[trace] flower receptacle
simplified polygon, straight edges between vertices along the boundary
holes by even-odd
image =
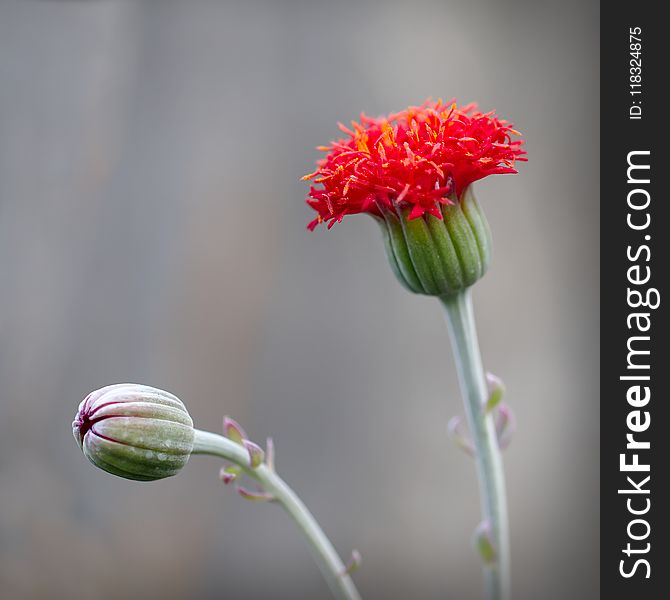
[[[454,196],[449,202],[441,205],[442,220],[428,213],[416,218],[410,218],[408,208],[382,209],[382,218],[376,218],[381,226],[385,241],[385,246],[391,267],[399,281],[408,289],[414,293],[437,296],[450,296],[468,288],[485,274],[491,258],[491,235],[487,220],[472,191],[472,186],[468,186],[458,198]]]

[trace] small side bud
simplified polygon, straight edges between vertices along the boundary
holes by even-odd
[[[358,550],[354,549],[351,553],[350,559],[346,564],[340,574],[342,576],[348,575],[358,570],[362,563],[362,558],[360,553]]]
[[[235,481],[240,474],[241,470],[236,466],[231,465],[227,467],[222,467],[220,471],[219,476],[222,482],[227,485]]]
[[[243,445],[243,441],[247,439],[247,435],[243,429],[236,421],[226,415],[223,420],[223,427],[224,435],[232,441],[236,442],[240,445]]]
[[[505,387],[503,381],[495,375],[487,371],[486,377],[489,394],[484,410],[485,414],[490,414],[500,403],[505,392]]]
[[[251,468],[256,468],[262,464],[265,456],[265,454],[262,448],[250,440],[244,439],[242,442],[242,444],[249,454],[250,464]]]
[[[501,450],[506,449],[510,444],[516,429],[516,419],[512,410],[507,404],[501,403],[496,410],[495,421],[496,432],[498,440],[498,444]]]
[[[473,544],[478,554],[486,565],[490,565],[495,563],[497,559],[497,553],[494,546],[492,533],[490,525],[488,521],[483,521],[476,529],[473,536]]]
[[[253,491],[246,488],[242,486],[238,486],[237,490],[239,495],[243,498],[247,500],[254,501],[272,501],[276,498],[270,494],[266,492],[262,491]]]
[[[449,421],[447,427],[448,434],[457,447],[459,448],[471,457],[475,455],[474,447],[466,432],[461,416],[453,416]]]

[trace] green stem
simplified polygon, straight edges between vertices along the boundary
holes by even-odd
[[[249,464],[249,454],[243,447],[223,436],[208,432],[196,430],[193,454],[204,454],[216,456],[234,463],[241,467],[246,474],[260,483],[264,491],[272,496],[287,512],[307,539],[317,563],[334,597],[340,600],[360,600],[360,596],[351,578],[345,571],[345,566],[331,543],[313,516],[305,505],[290,487],[265,463],[253,469]]]
[[[465,409],[474,447],[481,498],[481,507],[484,520],[489,524],[496,556],[494,562],[484,565],[487,594],[488,600],[510,600],[510,559],[509,534],[503,465],[492,414],[485,414],[484,408],[488,395],[486,382],[478,342],[470,293],[467,289],[453,295],[441,298],[445,311],[461,388],[464,398]]]

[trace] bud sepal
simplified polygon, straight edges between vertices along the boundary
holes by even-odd
[[[440,218],[428,213],[413,218],[409,208],[396,206],[394,210],[380,206],[381,217],[376,219],[381,226],[387,254],[391,267],[399,281],[409,290],[415,293],[436,296],[451,296],[471,286],[484,275],[489,266],[491,255],[491,234],[486,218],[469,186],[460,197],[452,195],[447,202],[440,205]]]

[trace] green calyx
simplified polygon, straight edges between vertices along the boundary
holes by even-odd
[[[443,220],[426,213],[423,217],[408,220],[410,208],[398,208],[396,212],[384,211],[383,218],[378,219],[384,236],[386,250],[392,269],[401,283],[409,290],[415,293],[437,296],[450,296],[469,287],[484,275],[489,265],[491,253],[491,236],[489,226],[484,214],[479,206],[470,186],[463,193],[460,199],[454,199],[453,204],[441,206]]]

